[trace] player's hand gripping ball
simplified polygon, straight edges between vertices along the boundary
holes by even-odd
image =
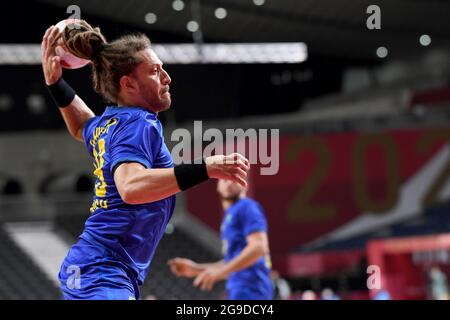
[[[81,68],[85,66],[90,63],[90,60],[83,59],[76,56],[70,53],[65,46],[62,37],[60,37],[57,42],[57,46],[55,48],[55,52],[61,59],[61,67],[68,69],[76,69]],[[73,27],[78,20],[76,19],[67,19],[61,21],[56,24],[56,26],[62,33],[66,27]]]

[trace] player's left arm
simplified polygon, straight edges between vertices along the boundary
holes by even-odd
[[[61,34],[57,27],[51,26],[46,32],[41,43],[42,63],[45,81],[47,86],[53,86],[62,80],[62,69],[60,57],[56,55],[55,50],[56,43]],[[64,105],[58,105],[60,111],[65,122],[69,132],[76,140],[83,141],[82,132],[84,126],[89,119],[95,116],[93,112],[78,95],[72,95]]]
[[[268,237],[266,232],[262,231],[258,231],[248,235],[246,238],[247,244],[238,256],[231,260],[222,267],[225,278],[231,273],[244,269],[256,263],[258,259],[264,256],[269,253]]]
[[[199,286],[203,290],[211,290],[216,282],[226,279],[230,273],[236,272],[246,268],[254,264],[262,257],[269,254],[269,250],[268,237],[266,231],[257,231],[250,234],[246,237],[247,244],[241,252],[236,257],[217,268],[208,268],[198,275],[194,281],[194,286]]]

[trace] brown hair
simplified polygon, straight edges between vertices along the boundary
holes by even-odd
[[[120,78],[131,73],[139,63],[143,60],[141,56],[136,53],[150,47],[151,43],[148,37],[143,34],[131,35],[123,36],[111,42],[107,42],[105,38],[98,27],[94,28],[84,20],[80,20],[75,23],[76,27],[66,27],[62,35],[63,41],[69,52],[78,57],[85,59],[91,60],[93,68],[92,78],[94,90],[102,95],[110,102],[117,103],[118,96],[120,88]]]

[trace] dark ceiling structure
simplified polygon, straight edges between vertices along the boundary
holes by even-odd
[[[0,44],[39,43],[47,27],[71,15],[65,11],[69,5],[78,5],[81,11],[81,16],[95,26],[100,26],[109,40],[130,32],[144,32],[156,43],[193,43],[195,34],[186,28],[191,20],[197,20],[205,43],[305,42],[308,47],[308,60],[302,63],[288,64],[171,65],[165,64],[173,80],[172,86],[174,109],[166,116],[179,122],[195,119],[219,119],[256,115],[266,115],[293,112],[302,108],[307,101],[341,91],[344,73],[351,68],[375,69],[379,65],[397,59],[404,59],[425,54],[437,48],[450,48],[450,1],[438,0],[381,0],[376,3],[366,0],[125,0],[35,0],[29,1],[0,2],[0,28],[5,31],[0,34]],[[60,115],[56,112],[31,113],[28,106],[28,95],[40,95],[48,99],[42,80],[42,71],[39,65],[29,66],[1,66],[3,76],[0,80],[0,96],[6,101],[11,101],[9,109],[3,110],[0,119],[0,130],[12,130],[61,128]],[[89,81],[90,70],[86,68],[65,73],[65,77],[98,113],[102,112],[105,103],[93,91]],[[369,16],[366,9],[373,4],[378,5],[381,11],[381,30],[369,30],[365,24]],[[380,59],[376,54],[378,47],[385,47],[388,51],[387,59]],[[430,46],[422,46],[418,41],[423,34],[431,38]],[[227,12],[225,19],[218,19],[215,15],[217,8],[224,8]],[[179,5],[183,1],[184,9],[174,10],[174,1]],[[154,23],[149,24],[145,17],[150,15]],[[255,5],[258,1],[264,5]]]
[[[450,45],[450,1],[440,0],[384,0],[375,2],[367,0],[265,0],[263,5],[255,5],[254,0],[184,0],[184,9],[180,11],[173,10],[173,0],[155,0],[151,1],[139,0],[38,0],[61,7],[66,7],[73,4],[78,5],[82,12],[143,29],[151,35],[151,31],[160,31],[188,38],[192,38],[185,25],[193,19],[192,4],[199,3],[200,11],[201,29],[206,42],[306,42],[311,53],[329,57],[366,60],[377,59],[376,51],[379,46],[387,47],[391,56],[402,57],[418,54],[425,48],[419,44],[420,35],[426,34],[430,36],[434,47],[445,47]],[[370,30],[365,26],[369,15],[366,9],[374,3],[381,8],[381,30]],[[213,13],[219,7],[227,9],[226,19],[217,19]],[[149,11],[157,16],[155,24],[146,24],[144,17]]]

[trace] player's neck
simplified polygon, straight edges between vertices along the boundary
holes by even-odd
[[[124,100],[126,99],[119,98],[117,102],[117,106],[119,107],[123,106],[127,107],[128,106],[135,106],[143,108],[148,110],[153,113],[158,114],[158,111],[152,109],[155,109],[150,106],[145,105],[145,103],[141,103],[138,101]]]
[[[244,193],[242,193],[238,195],[233,197],[227,198],[222,198],[222,206],[224,211],[225,211],[230,207],[241,199],[245,197],[247,195]]]

